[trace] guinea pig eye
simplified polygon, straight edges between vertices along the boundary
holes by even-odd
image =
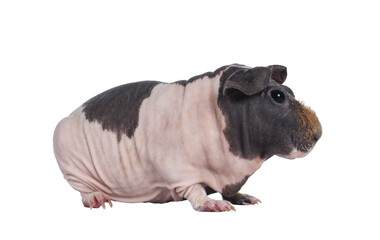
[[[278,90],[273,90],[270,95],[271,95],[271,97],[275,102],[280,103],[284,103],[285,101],[285,95],[282,91]]]

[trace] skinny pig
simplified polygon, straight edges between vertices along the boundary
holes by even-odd
[[[130,83],[113,88],[98,95],[87,101],[57,125],[54,135],[54,152],[63,175],[72,187],[81,193],[83,205],[92,208],[105,207],[105,202],[112,206],[112,201],[129,202],[148,202],[161,203],[188,199],[196,211],[226,211],[235,210],[232,204],[244,205],[259,203],[260,199],[238,192],[249,177],[269,158],[274,155],[291,159],[305,156],[312,150],[322,133],[321,125],[315,113],[296,99],[291,89],[282,85],[288,75],[285,67],[278,65],[251,68],[243,65],[234,64],[222,67],[213,72],[206,73],[187,80],[168,83],[149,81]],[[207,195],[214,192],[220,192],[224,200],[213,200]]]

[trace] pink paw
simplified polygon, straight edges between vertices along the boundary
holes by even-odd
[[[104,194],[100,192],[94,192],[92,193],[82,193],[82,200],[83,204],[85,207],[89,207],[90,209],[95,208],[99,208],[101,205],[105,210],[105,203],[107,202],[110,206],[112,209],[112,203],[110,198]]]
[[[230,210],[236,211],[235,209],[230,202],[226,201],[214,200],[208,200],[210,201],[206,201],[198,210],[198,211],[207,212],[219,212],[232,211]]]

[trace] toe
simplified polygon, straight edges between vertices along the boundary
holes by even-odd
[[[256,204],[261,203],[261,201],[255,197],[251,196],[252,195],[238,193],[232,196],[223,196],[223,199],[226,200],[230,201],[232,204],[241,205],[252,205]]]
[[[208,212],[219,212],[232,211],[230,210],[236,211],[234,207],[232,206],[230,202],[226,201],[222,201],[212,200],[204,203],[203,207],[199,210],[201,211]]]
[[[112,203],[110,198],[102,193],[100,192],[92,192],[94,193],[90,193],[82,194],[82,200],[83,204],[85,207],[89,207],[90,209],[95,208],[99,208],[100,206],[105,209],[106,208],[105,203],[107,202],[112,208]]]

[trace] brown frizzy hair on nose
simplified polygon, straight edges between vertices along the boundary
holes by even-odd
[[[307,149],[308,149],[312,148],[315,142],[322,134],[322,128],[320,123],[317,117],[315,112],[309,107],[305,106],[303,102],[297,102],[295,109],[295,114],[297,118],[298,122],[297,134],[298,138],[301,137],[304,141],[302,145]]]

